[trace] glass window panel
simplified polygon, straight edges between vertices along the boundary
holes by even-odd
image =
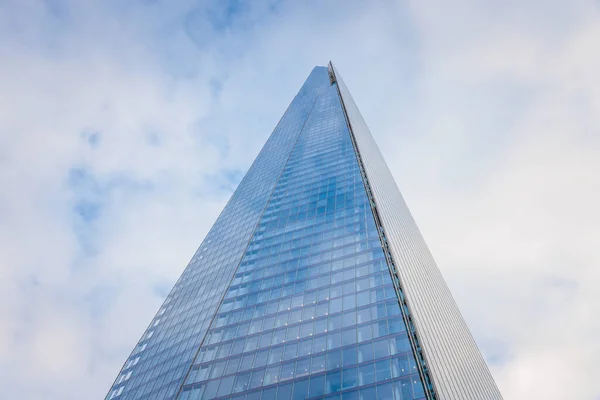
[[[332,314],[340,312],[343,310],[343,302],[342,298],[338,298],[330,300],[329,307],[329,313]]]
[[[282,346],[272,347],[269,355],[268,364],[272,364],[280,362],[282,360],[284,347]]]
[[[337,371],[333,372],[327,372],[326,377],[326,381],[325,392],[326,394],[333,393],[340,391],[341,387],[341,371]]]
[[[257,333],[261,331],[262,323],[263,322],[260,318],[259,320],[253,320],[250,324],[249,330],[248,333],[250,334]]]
[[[311,359],[309,358],[303,358],[305,359],[298,360],[296,363],[296,368],[295,373],[296,377],[301,376],[303,376],[309,374],[310,370],[310,363]]]
[[[355,269],[347,269],[343,272],[344,276],[344,280],[348,280],[353,279],[356,277],[356,273]],[[354,284],[352,284],[353,288],[349,289],[351,290],[354,290]],[[346,289],[345,287],[344,289]]]
[[[368,291],[364,292],[360,292],[355,296],[357,297],[356,304],[357,302],[357,307],[365,306],[371,303],[370,300],[370,296]],[[370,320],[370,317],[367,319]]]
[[[389,316],[396,316],[396,315],[400,316],[401,315],[401,311],[397,300],[393,299],[386,302],[387,314]]]
[[[237,326],[226,328],[221,339],[222,340],[229,340],[234,338],[237,330]],[[218,341],[217,339],[215,342]]]
[[[331,275],[331,284],[333,285],[335,284],[343,281],[343,272],[337,272]],[[341,288],[344,285],[336,285]]]
[[[290,315],[289,324],[292,324],[297,323],[302,321],[302,317],[301,319],[302,313],[302,309],[298,309],[300,310],[295,310],[290,312]]]
[[[342,370],[342,390],[353,388],[358,386],[358,367],[353,367],[351,368],[346,368]],[[345,400],[345,394],[344,397]]]
[[[379,398],[377,396],[376,387],[369,387],[367,388],[361,388],[359,391],[359,399],[362,400],[370,400]],[[406,399],[411,399],[407,397]]]
[[[367,275],[371,273],[370,266],[371,265],[363,265],[357,268],[357,276],[359,276],[359,277]]]
[[[343,328],[342,327],[342,316],[340,315],[336,315],[334,316],[330,316],[329,319],[329,328],[328,328],[330,331]]]
[[[232,345],[232,343],[227,343],[220,346],[217,354],[217,358],[221,358],[226,357],[229,355]]]
[[[314,334],[317,334],[326,332],[328,327],[328,319],[326,318],[321,318],[323,319],[315,320],[314,325]]]
[[[275,304],[278,305],[278,301],[277,300],[280,296],[281,298],[281,292],[282,288],[278,286],[272,289],[271,288],[270,296],[270,300],[274,301],[275,302],[271,304]],[[274,313],[277,309],[272,309]],[[285,308],[280,308],[278,309],[282,310]]]
[[[244,346],[244,352],[251,351],[257,348],[259,343],[259,336],[248,337],[247,339]]]
[[[316,305],[316,307],[315,316],[318,317],[324,316],[328,314],[329,312],[329,306],[328,302],[323,302]]]
[[[210,375],[210,379],[215,378],[222,376],[226,366],[227,362],[227,360],[223,361],[221,361],[214,364],[213,368]]]
[[[359,392],[358,388],[347,392],[344,392],[342,396],[343,400],[359,400]]]
[[[204,387],[203,385],[198,385],[193,388],[194,389],[188,390],[183,390],[181,398],[184,399],[192,399],[190,398],[196,399],[200,399],[203,393]]]
[[[357,312],[357,323],[362,323],[371,321],[371,315],[370,308],[362,308],[364,309],[359,309]]]
[[[294,382],[293,389],[293,393],[292,398],[295,400],[300,399],[304,399],[306,398],[308,394],[309,384],[309,380],[307,379],[303,379],[301,380],[297,380]]]
[[[318,301],[325,301],[329,300],[330,295],[330,291],[329,287],[324,287],[326,288],[321,288],[318,292]]]
[[[210,365],[205,365],[201,367],[198,369],[194,380],[197,382],[202,381],[208,379],[208,375],[211,367],[212,367],[212,364],[208,364]]]
[[[280,375],[281,373],[280,380],[284,380],[291,379],[294,377],[295,365],[295,361],[293,361],[282,364]]]
[[[286,344],[283,356],[283,360],[289,360],[295,358],[297,353],[297,347],[298,347],[297,343],[292,343],[290,344]]]
[[[371,290],[371,300],[373,303],[380,302],[384,300],[386,300],[386,296],[385,289],[381,287],[373,290]]]
[[[326,376],[323,375],[319,376],[312,376],[310,379],[309,393],[309,397],[314,397],[321,396],[324,394],[325,390],[325,377]]]
[[[380,320],[382,321],[374,322],[372,324],[373,336],[375,338],[387,335],[388,334],[387,321],[385,320]]]
[[[217,350],[217,346],[210,346],[203,350],[202,362],[206,362],[215,359]]]
[[[318,372],[325,371],[326,363],[326,355],[324,354],[312,357],[311,362],[311,373],[313,374]]]
[[[331,370],[333,369],[340,368],[342,363],[341,351],[339,350],[335,350],[327,353],[327,370]]]
[[[273,332],[273,336],[272,345],[276,345],[279,344],[284,343],[286,334],[286,330],[284,327],[283,329],[279,329]]]
[[[287,328],[286,339],[287,341],[294,340],[298,339],[300,336],[300,325],[294,325],[296,326],[291,326]]]
[[[395,337],[396,344],[396,348],[397,352],[405,352],[410,351],[411,347],[410,348],[410,343],[405,333],[399,335]]]
[[[239,339],[234,342],[231,351],[231,355],[241,354],[243,352],[245,345],[245,338],[241,339]]]
[[[359,344],[358,350],[359,354],[358,355],[358,362],[361,363],[363,362],[372,360],[374,358],[373,347],[372,342],[365,342],[367,343]]]
[[[302,357],[311,354],[312,348],[312,339],[306,339],[298,343],[298,357]]]
[[[343,326],[346,327],[356,325],[356,311],[354,310],[350,310],[352,311],[348,311],[344,312],[343,317]]]
[[[279,375],[280,365],[275,365],[277,366],[268,367],[266,370],[263,383],[264,385],[268,385],[279,382]]]
[[[377,394],[378,398],[385,399],[394,399],[394,390],[392,382],[387,382],[389,383],[385,383],[377,385]]]
[[[370,324],[366,324],[368,325],[363,325],[358,327],[357,329],[358,337],[358,341],[360,342],[368,340],[371,340],[373,336],[372,333],[372,329]]]
[[[241,360],[241,357],[234,357],[236,358],[231,358],[228,363],[224,375],[227,375],[235,373],[237,371],[239,364]]]
[[[255,368],[260,367],[267,365],[269,353],[270,352],[267,348],[267,350],[263,350],[258,352],[256,355],[255,365],[254,366]]]
[[[393,357],[391,360],[392,376],[394,378],[398,377],[403,376],[411,372],[409,367],[408,356],[405,354]]]
[[[263,291],[258,294],[258,302],[263,302],[268,301],[268,300],[270,297],[270,291],[268,290],[264,291]],[[262,310],[262,314],[263,316],[266,312],[266,309]],[[265,286],[266,288],[266,285]]]
[[[273,388],[263,389],[261,399],[274,399],[276,395],[277,387],[271,387]]]
[[[316,302],[317,298],[317,293],[316,291],[313,291],[305,293],[304,298],[304,306],[306,306]]]
[[[306,321],[302,323],[301,332],[301,337],[306,337],[312,335],[314,326],[314,322],[312,321]]]
[[[397,297],[395,289],[394,290],[393,286],[390,285],[386,287],[385,291],[386,297],[386,299],[397,299]]]
[[[349,345],[354,344],[357,342],[357,332],[356,328],[347,328],[342,331],[342,345],[345,346]]]
[[[422,383],[418,377],[418,376],[414,375],[412,379],[412,385],[415,399],[416,398],[425,397],[424,388]]]
[[[318,353],[326,350],[327,344],[327,336],[325,335],[320,335],[322,336],[315,337],[314,340],[313,344],[312,353]]]
[[[403,320],[399,317],[395,317],[388,320],[389,334],[395,334],[401,332],[405,330]]]
[[[382,338],[384,339],[379,339],[374,341],[373,343],[374,353],[375,358],[377,358],[386,357],[390,355],[388,343],[388,339],[386,338]]]
[[[226,377],[221,380],[221,383],[219,387],[217,395],[219,396],[223,396],[227,395],[231,393],[233,388],[235,377],[236,376],[229,376],[231,377]]]
[[[346,295],[350,295],[355,293],[356,291],[356,282],[352,280],[343,284],[343,294]],[[346,274],[346,272],[350,272],[353,276],[355,271],[351,270],[347,270],[347,271],[343,273]]]
[[[261,348],[266,347],[271,345],[272,338],[273,332],[267,332],[269,333],[264,333],[260,336],[260,340],[259,345]]]
[[[281,327],[286,325],[288,321],[289,315],[289,313],[287,312],[282,312],[284,313],[279,313],[276,318],[275,327]]]
[[[282,296],[286,296],[290,295],[304,291],[305,287],[303,282],[299,282],[295,285],[293,283],[291,284],[285,285],[282,289]],[[287,302],[287,309],[291,308],[291,299],[289,299],[290,301]],[[296,290],[294,290],[294,285],[295,287],[296,286]]]
[[[404,378],[403,380],[397,381],[393,383],[394,387],[396,393],[400,393],[400,399],[413,399],[412,387],[411,380],[410,378]]]
[[[245,400],[260,400],[261,394],[262,394],[260,390],[246,394]]]
[[[336,331],[328,333],[327,338],[327,348],[330,349],[334,349],[338,348],[342,345],[341,336],[341,331]]]
[[[210,381],[206,384],[202,397],[203,400],[206,399],[211,399],[217,396],[217,393],[220,382],[220,380],[213,380],[215,381]]]
[[[360,365],[359,368],[359,385],[367,385],[375,382],[375,377],[374,364],[370,363],[366,363],[368,364]]]
[[[387,313],[385,303],[381,303],[371,307],[372,314],[372,318],[373,320],[386,317]]]
[[[242,371],[252,368],[255,355],[255,353],[250,353],[252,354],[247,354],[242,357],[239,367],[239,370]]]
[[[356,296],[353,294],[342,297],[344,298],[343,299],[343,310],[348,310],[356,308]]]
[[[305,320],[314,318],[315,314],[315,306],[306,306],[305,308],[304,306],[303,312],[302,319]]]
[[[293,382],[292,384],[291,382],[286,384],[278,386],[277,395],[276,399],[279,400],[290,400],[292,393],[292,388]]]
[[[303,294],[301,294],[294,296],[292,299],[292,308],[294,308],[302,306],[303,302]]]
[[[352,365],[357,364],[358,360],[357,351],[357,347],[353,346],[352,347],[348,347],[343,349],[343,366],[348,366]]]
[[[390,366],[390,361],[389,359],[386,359],[378,361],[375,363],[376,375],[376,380],[379,382],[390,379],[392,378],[392,374]]]
[[[362,291],[368,289],[372,288],[371,287],[369,278],[361,278],[356,281],[356,288],[358,291]]]
[[[262,330],[265,331],[273,329],[275,326],[276,317],[274,316],[269,316],[271,317],[266,317],[264,320]]]
[[[249,384],[249,388],[251,389],[261,387],[263,383],[264,373],[265,375],[265,371],[264,367],[259,369],[251,371],[251,376]]]

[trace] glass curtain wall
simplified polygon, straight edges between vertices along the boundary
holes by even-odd
[[[105,399],[132,400],[136,399],[151,400],[173,399],[180,389],[220,302],[229,285],[272,192],[320,91],[328,86],[328,78],[321,69],[315,68],[306,81],[275,128],[272,134],[179,279],[126,361]]]
[[[327,82],[327,68],[317,68],[322,86],[249,244],[178,396],[182,400],[212,399],[253,400],[324,398],[331,399],[425,399],[424,393],[397,299],[363,183],[336,87]]]

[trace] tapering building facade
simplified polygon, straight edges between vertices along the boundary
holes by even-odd
[[[243,400],[300,399],[444,399],[494,400],[502,398],[486,365],[358,109],[335,68],[331,66],[314,68],[238,187],[120,371],[106,398],[122,400],[147,399],[189,400],[212,399]]]

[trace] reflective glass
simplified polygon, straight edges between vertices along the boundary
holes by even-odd
[[[377,393],[401,393],[403,399],[416,399],[424,395],[386,261],[336,87],[330,84],[326,69],[317,67],[274,132],[276,145],[267,145],[246,177],[194,258],[195,267],[188,267],[166,302],[177,302],[177,309],[166,307],[165,316],[157,320],[158,326],[170,324],[168,330],[158,330],[155,336],[163,339],[166,353],[152,365],[139,361],[146,369],[122,399],[174,399],[178,392],[177,382],[189,373],[178,397],[182,399],[242,398],[251,399],[296,399],[319,396],[335,399],[358,398]],[[158,353],[160,348],[151,338],[148,345]],[[268,194],[254,198],[258,186]],[[171,351],[181,337],[188,341]],[[252,212],[244,209],[252,197]],[[163,370],[170,374],[162,380]]]

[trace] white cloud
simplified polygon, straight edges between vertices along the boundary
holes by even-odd
[[[598,43],[599,9],[593,2],[506,4],[463,2],[450,4],[374,2],[282,3],[270,10],[268,2],[257,2],[215,28],[205,17],[214,14],[219,2],[199,6],[189,1],[127,5],[101,3],[14,1],[0,9],[0,186],[0,369],[0,386],[14,398],[97,398],[104,395],[129,351],[161,302],[160,292],[174,282],[232,191],[228,173],[246,170],[313,65],[335,61],[367,120],[485,356],[506,398],[591,399],[600,395],[593,379],[598,373],[598,283],[599,166],[600,93]],[[73,208],[84,199],[99,207],[98,217],[84,224]],[[68,180],[73,167],[86,172],[86,182],[75,187]],[[86,140],[91,131],[99,134],[94,147]]]

